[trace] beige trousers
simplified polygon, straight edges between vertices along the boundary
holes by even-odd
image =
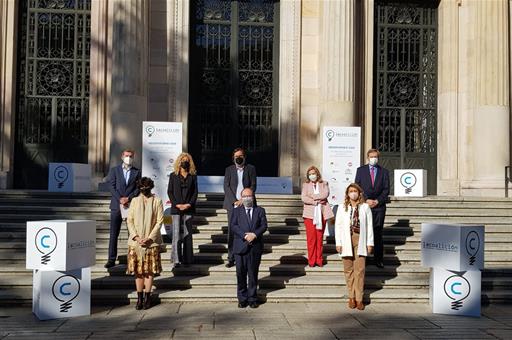
[[[358,249],[359,238],[359,234],[353,233],[351,237],[352,243],[352,249],[353,257],[343,257],[344,272],[345,276],[348,294],[349,298],[355,298],[356,301],[361,302],[363,301],[364,288],[365,270],[365,263],[366,257],[357,255]]]

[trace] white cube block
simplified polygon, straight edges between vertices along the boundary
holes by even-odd
[[[422,223],[421,232],[421,244],[422,266],[429,267],[437,267],[455,271],[482,270],[484,267],[484,250],[485,242],[484,238],[485,234],[483,225],[440,224],[428,223]]]
[[[430,284],[430,301],[433,313],[470,316],[481,316],[481,274],[480,270],[463,272],[451,271],[435,267],[431,269]]]
[[[48,191],[53,192],[90,192],[92,187],[91,174],[91,164],[69,163],[49,163],[48,187]]]
[[[96,261],[96,222],[89,220],[48,220],[46,221],[33,221],[27,222],[26,265],[26,269],[51,270],[66,271],[93,266]]]
[[[422,169],[398,169],[394,171],[394,197],[425,197],[427,194],[427,171]]]
[[[90,315],[91,297],[91,272],[90,268],[84,268],[71,271],[48,271],[34,270],[33,277],[33,302],[32,309],[34,314],[41,320]]]

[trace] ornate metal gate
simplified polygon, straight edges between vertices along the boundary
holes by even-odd
[[[250,153],[250,161],[258,165],[258,175],[270,176],[277,175],[277,135],[278,117],[277,113],[278,65],[278,13],[279,3],[274,0],[247,0],[243,1],[215,0],[200,0],[192,2],[191,15],[190,117],[189,122],[189,148],[196,160],[201,174],[220,175],[224,173],[224,167],[230,163],[230,153],[236,146],[244,146]]]
[[[401,168],[413,168],[426,169],[428,173],[428,194],[436,194],[437,83],[437,9],[438,1],[411,1],[407,2],[377,1],[375,11],[375,26],[374,111],[374,143],[382,153],[382,165],[390,170]]]
[[[46,188],[49,162],[87,162],[89,94],[90,19],[91,0],[28,0],[20,2],[20,15],[18,73],[18,97],[16,121],[15,166],[14,180],[17,188]]]

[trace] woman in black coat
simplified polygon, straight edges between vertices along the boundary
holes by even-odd
[[[190,154],[186,153],[181,153],[174,164],[174,171],[170,174],[168,188],[168,193],[169,199],[172,205],[171,209],[172,221],[172,245],[171,260],[176,268],[182,264],[187,266],[193,263],[192,219],[192,216],[195,212],[198,190],[196,171],[195,165]]]

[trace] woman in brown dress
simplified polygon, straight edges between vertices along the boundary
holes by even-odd
[[[147,177],[143,177],[138,182],[138,187],[141,193],[131,201],[127,222],[129,234],[128,241],[128,261],[127,274],[133,274],[135,277],[135,281],[138,299],[136,306],[136,310],[151,308],[151,293],[154,276],[157,276],[162,270],[160,254],[160,247],[162,243],[162,239],[160,229],[163,222],[163,204],[161,200],[153,195],[151,190],[154,186],[153,181]]]

